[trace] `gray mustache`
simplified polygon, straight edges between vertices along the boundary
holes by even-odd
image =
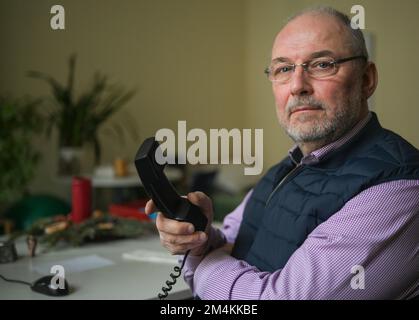
[[[323,103],[311,97],[301,97],[293,100],[287,104],[286,108],[286,112],[291,113],[296,110],[299,106],[304,106],[304,105],[316,108],[324,109],[324,107]]]

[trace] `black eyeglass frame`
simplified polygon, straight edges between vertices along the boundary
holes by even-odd
[[[363,59],[367,62],[367,57],[363,55],[359,55],[357,56],[353,56],[336,60],[330,62],[338,72],[336,66],[345,62],[351,61],[357,59]],[[289,66],[292,66],[292,72],[294,72],[296,67],[298,66],[302,66],[304,70],[304,71],[308,72],[308,67],[309,63],[317,59],[312,59],[312,60],[299,64],[294,64],[290,63]],[[270,79],[271,67],[267,67],[266,69],[265,67],[264,73],[266,74],[270,81],[275,82],[281,81],[279,80],[274,80]],[[337,73],[333,73],[329,75],[333,75]]]

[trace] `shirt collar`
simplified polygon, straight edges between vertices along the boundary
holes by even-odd
[[[291,159],[294,164],[313,164],[319,162],[321,159],[332,151],[340,147],[346,143],[351,139],[368,123],[372,116],[370,111],[367,116],[361,120],[347,133],[337,140],[316,150],[312,152],[306,156],[303,156],[301,151],[298,146],[299,145],[294,145],[288,152]]]

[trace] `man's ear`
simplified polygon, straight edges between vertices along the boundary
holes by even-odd
[[[367,99],[374,93],[378,83],[378,74],[376,66],[373,62],[368,62],[363,76],[363,91]]]

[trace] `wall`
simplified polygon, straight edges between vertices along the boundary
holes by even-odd
[[[130,88],[137,88],[137,95],[114,120],[124,124],[134,123],[140,137],[122,144],[112,136],[101,134],[104,151],[103,163],[111,163],[115,154],[131,158],[143,137],[154,134],[157,129],[166,127],[176,130],[177,120],[187,120],[188,128],[264,128],[265,170],[284,156],[292,143],[277,123],[271,87],[262,71],[269,62],[272,42],[284,19],[295,11],[320,2],[304,0],[287,1],[283,0],[131,0],[117,1],[105,0],[73,1],[65,0],[60,2],[66,8],[66,31],[52,31],[49,26],[50,10],[55,1],[1,0],[0,5],[0,38],[2,46],[0,64],[0,90],[20,96],[26,93],[36,96],[49,94],[46,84],[25,76],[26,70],[40,70],[51,74],[64,81],[66,76],[67,58],[75,51],[78,55],[76,90],[80,93],[89,82],[94,72],[98,70],[111,76],[113,80]],[[375,95],[375,109],[383,125],[395,131],[419,148],[418,120],[419,110],[416,100],[419,48],[417,39],[419,0],[356,1],[366,8],[366,30],[374,36],[376,48],[376,61],[379,72],[379,85]],[[55,180],[57,150],[56,135],[34,141],[44,155],[31,189],[36,192],[65,193],[67,188]],[[349,14],[353,1],[321,1]],[[235,176],[238,180],[243,171],[235,169]]]
[[[60,2],[66,10],[66,30],[53,32],[50,27],[50,8],[56,1],[1,0],[0,5],[0,36],[2,47],[0,63],[1,76],[0,85],[1,91],[20,96],[27,93],[36,96],[49,94],[49,89],[45,83],[24,76],[28,70],[38,70],[51,74],[62,81],[66,80],[68,56],[75,51],[78,55],[76,74],[76,90],[80,93],[89,82],[94,72],[98,70],[110,76],[113,81],[138,90],[136,96],[114,120],[125,125],[133,124],[137,128],[140,138],[135,141],[129,140],[123,145],[112,135],[101,135],[104,152],[103,163],[111,163],[115,155],[121,155],[132,160],[141,140],[153,134],[160,128],[172,128],[176,133],[178,120],[186,120],[188,128],[200,127],[204,129],[241,127],[244,120],[243,106],[244,60],[243,6],[241,0],[198,0],[139,0],[112,1],[108,0],[71,1],[65,0]],[[67,188],[55,179],[57,151],[56,136],[36,140],[37,146],[43,153],[43,159],[32,187],[33,191],[63,194]]]

